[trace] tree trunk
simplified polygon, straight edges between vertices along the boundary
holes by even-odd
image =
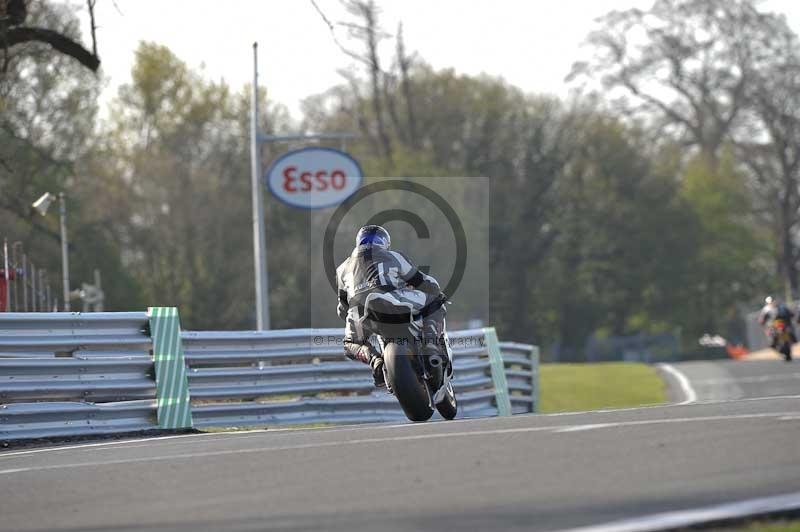
[[[788,218],[789,212],[782,213],[781,228],[780,270],[786,292],[786,301],[796,301],[798,296],[798,280],[795,248],[792,239],[791,225]]]
[[[370,1],[365,7],[363,11],[366,24],[366,42],[368,49],[368,54],[372,87],[373,105],[378,132],[378,136],[380,141],[384,157],[388,162],[392,163],[392,150],[391,141],[387,133],[386,128],[381,90],[381,69],[377,50],[378,44],[378,34],[376,10],[374,2]]]
[[[383,79],[383,94],[391,121],[398,137],[403,144],[408,144],[408,136],[405,128],[400,119],[394,97],[394,86],[390,86],[392,83],[392,76],[389,74],[384,74]]]
[[[403,37],[402,24],[400,24],[398,30],[397,53],[397,59],[400,70],[401,78],[401,85],[406,107],[408,130],[408,135],[411,147],[415,149],[420,149],[420,144],[417,133],[417,128],[413,96],[410,79],[411,58],[407,56]]]

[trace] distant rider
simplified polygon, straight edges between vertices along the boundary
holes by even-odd
[[[795,331],[792,323],[792,319],[795,315],[788,307],[777,299],[768,295],[765,299],[765,304],[760,313],[758,320],[760,324],[766,328],[765,333],[770,339],[770,344],[773,349],[777,349],[778,335],[775,326],[775,320],[783,320],[790,333],[793,344],[797,342]]]
[[[338,300],[337,314],[346,322],[344,341],[344,353],[349,358],[371,365],[375,387],[385,387],[382,358],[368,340],[378,331],[365,330],[362,320],[365,300],[370,293],[377,292],[389,295],[399,303],[411,303],[413,310],[419,312],[424,309],[422,320],[422,355],[438,354],[444,359],[445,367],[452,371],[442,341],[445,329],[445,298],[436,279],[420,271],[404,253],[389,250],[391,242],[389,233],[382,226],[366,225],[359,230],[356,239],[356,245],[350,256],[337,268]]]

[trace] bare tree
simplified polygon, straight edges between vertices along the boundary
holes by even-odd
[[[365,56],[347,52],[353,57],[365,64],[369,70],[370,82],[372,90],[372,104],[378,136],[384,158],[391,163],[392,159],[392,143],[387,131],[381,82],[383,72],[381,66],[378,51],[379,42],[387,36],[380,28],[378,22],[379,11],[373,0],[347,0],[344,5],[349,13],[361,20],[361,24],[342,22],[341,24],[348,28],[351,36],[363,42],[365,49]]]
[[[798,276],[800,256],[800,244],[798,232],[800,228],[800,109],[797,104],[800,91],[800,42],[795,34],[785,26],[782,20],[771,31],[776,52],[772,56],[772,64],[756,73],[748,92],[748,100],[751,120],[750,127],[743,129],[736,144],[743,160],[753,177],[754,192],[761,199],[762,213],[777,236],[778,250],[778,270],[785,286],[787,298],[796,299],[800,294]]]
[[[408,127],[408,135],[411,147],[417,150],[420,146],[416,120],[414,101],[410,77],[410,70],[413,63],[413,56],[410,56],[406,53],[402,22],[398,27],[396,56],[401,78],[401,85],[406,107],[406,111]]]
[[[348,83],[350,90],[350,96],[353,102],[352,108],[352,112],[355,116],[356,123],[359,130],[367,132],[370,130],[370,122],[364,111],[367,107],[365,98],[361,93],[361,89],[357,77],[350,72],[345,70],[339,70],[338,72]],[[367,135],[367,139],[371,149],[377,152],[378,148],[375,140],[371,135]],[[346,99],[341,95],[342,106],[347,105],[344,103]]]
[[[400,141],[405,144],[409,144],[408,132],[400,117],[397,107],[397,103],[395,95],[397,94],[397,77],[391,72],[384,72],[382,76],[383,81],[382,86],[383,96],[388,114],[394,129]]]
[[[746,91],[770,38],[768,21],[776,16],[757,11],[754,0],[657,0],[651,9],[645,11],[637,9],[611,12],[600,19],[602,27],[588,36],[588,43],[596,48],[596,56],[592,61],[575,63],[568,80],[582,75],[599,76],[605,89],[621,89],[636,102],[627,109],[633,113],[643,111],[661,118],[665,124],[678,129],[686,143],[698,147],[713,167],[717,167],[719,151],[746,104]]]

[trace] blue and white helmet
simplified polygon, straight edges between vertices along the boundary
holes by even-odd
[[[390,234],[382,227],[377,225],[368,225],[361,228],[358,232],[356,239],[356,247],[370,245],[379,247],[383,249],[389,249],[391,242]]]

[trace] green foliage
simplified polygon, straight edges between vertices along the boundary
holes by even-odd
[[[107,144],[101,158],[107,170],[104,180],[127,198],[115,210],[106,212],[127,247],[122,259],[141,287],[142,297],[150,305],[178,305],[189,328],[251,327],[252,294],[247,287],[252,277],[251,238],[249,220],[249,171],[247,143],[247,98],[232,93],[226,84],[207,81],[172,54],[166,47],[142,42],[137,51],[130,84],[123,86],[112,107],[113,112]]]
[[[411,75],[420,133],[413,143],[402,133],[404,122],[399,116],[391,133],[392,159],[388,160],[365,124],[364,140],[349,147],[370,176],[489,175],[492,180],[490,233],[492,321],[505,337],[544,344],[556,342],[579,353],[591,334],[657,333],[679,327],[700,331],[706,326],[702,312],[690,312],[689,305],[697,305],[698,263],[727,265],[729,246],[710,252],[705,245],[720,228],[704,227],[692,173],[681,186],[682,163],[671,145],[653,149],[646,131],[631,127],[590,101],[567,105],[552,99],[528,96],[494,78],[462,76],[421,66]],[[250,327],[252,322],[252,270],[249,193],[246,139],[246,94],[232,95],[226,86],[206,81],[163,47],[144,42],[138,51],[131,84],[122,88],[114,108],[108,155],[121,179],[115,181],[132,199],[118,210],[127,245],[126,267],[134,271],[145,300],[180,305],[191,328]],[[303,326],[316,293],[309,289],[309,215],[268,198],[266,204],[273,321],[277,327]],[[339,88],[306,103],[308,130],[337,130],[355,114],[370,123],[373,104]],[[715,190],[719,205],[737,205],[731,188]],[[736,260],[726,281],[742,270]],[[746,216],[733,219],[747,225]]]
[[[682,302],[674,296],[680,293],[687,276],[687,261],[692,255],[694,245],[692,220],[684,215],[687,206],[678,197],[677,184],[671,176],[659,174],[647,155],[644,141],[638,132],[601,113],[585,113],[581,122],[584,130],[576,141],[580,145],[564,177],[565,183],[558,200],[561,207],[558,224],[560,235],[545,263],[547,268],[540,296],[554,305],[556,312],[545,316],[544,329],[558,330],[561,345],[580,352],[586,337],[596,331],[614,335],[622,335],[637,332],[662,332],[676,318],[669,311]]]
[[[754,222],[752,200],[745,187],[744,177],[738,169],[731,150],[725,150],[718,164],[714,165],[701,156],[697,156],[688,163],[684,172],[681,188],[681,196],[688,204],[697,222],[697,251],[691,262],[690,295],[696,304],[688,306],[687,311],[693,314],[690,322],[695,324],[695,333],[701,334],[706,331],[723,331],[728,322],[737,318],[736,305],[761,289],[769,282],[761,270],[757,260],[760,255],[768,253],[773,236],[759,228]],[[699,310],[707,306],[717,310],[713,313],[705,313]]]
[[[721,79],[681,77],[679,69],[667,73],[661,84],[688,92],[687,101],[708,88],[710,98],[692,112],[682,99],[662,101],[642,96],[637,80],[627,86],[617,63],[603,63],[585,72],[612,69],[611,85],[627,87],[651,115],[638,125],[591,96],[567,100],[528,94],[496,77],[461,75],[450,69],[438,70],[400,53],[390,71],[345,72],[346,82],[306,101],[301,129],[317,132],[356,131],[360,138],[347,146],[371,177],[411,177],[486,176],[490,179],[488,228],[482,226],[467,197],[448,197],[471,231],[487,230],[491,276],[474,282],[490,285],[489,319],[504,339],[555,344],[580,359],[588,337],[684,330],[688,342],[705,332],[728,332],[739,304],[772,286],[770,268],[778,237],[761,228],[751,198],[753,175],[744,169],[741,146],[730,139],[748,105],[744,93],[726,94],[739,85],[727,75],[740,44],[728,40],[713,60],[713,74]],[[45,190],[68,192],[75,278],[90,282],[93,268],[101,268],[110,310],[127,310],[150,305],[179,305],[187,327],[201,329],[251,328],[254,323],[253,269],[249,151],[249,90],[209,80],[161,44],[142,42],[137,50],[130,78],[111,104],[109,120],[97,125],[98,81],[80,66],[35,44],[14,56],[0,86],[0,218],[6,236],[28,242],[55,279],[59,270],[57,219],[32,218],[27,205]],[[311,283],[313,215],[265,197],[273,327],[306,326],[312,304],[334,307],[333,298]],[[78,39],[76,17],[62,6],[39,1],[31,16]],[[262,130],[268,133],[296,129],[285,110],[260,92]],[[674,51],[652,34],[641,73],[671,57]],[[480,317],[480,303],[467,287],[459,304],[460,318]],[[618,22],[647,23],[634,11],[604,21],[611,28]],[[280,155],[287,145],[272,145],[264,149],[264,162]],[[679,30],[686,24],[665,10],[658,15]],[[760,167],[770,167],[769,150],[758,150]],[[702,10],[689,14],[701,18],[715,15]],[[673,3],[657,2],[662,12]]]
[[[100,268],[104,274],[108,309],[120,309],[139,302],[139,288],[119,261],[120,245],[95,208],[96,202],[108,192],[93,179],[89,161],[96,138],[97,102],[101,84],[93,74],[70,57],[59,54],[43,43],[29,43],[11,49],[7,68],[0,76],[0,99],[3,103],[0,115],[0,225],[3,237],[23,243],[23,250],[35,265],[47,271],[52,294],[62,305],[60,243],[57,206],[44,219],[31,211],[30,204],[46,191],[54,193],[65,191],[67,199],[67,224],[70,238],[71,278],[73,287],[80,287],[81,282],[93,282],[93,269]],[[80,40],[78,19],[67,5],[29,1],[28,23],[34,26],[52,28],[75,40]]]

